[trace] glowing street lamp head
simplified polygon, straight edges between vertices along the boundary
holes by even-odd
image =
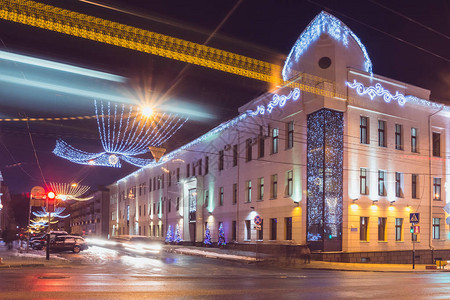
[[[109,156],[108,161],[111,165],[115,165],[119,162],[119,158],[115,155],[113,154]]]
[[[54,192],[51,191],[47,193],[47,197],[50,199],[54,199],[56,196]]]

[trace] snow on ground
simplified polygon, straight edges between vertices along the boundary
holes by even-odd
[[[201,250],[185,248],[176,248],[178,249],[173,249],[173,252],[181,254],[194,255],[201,256],[209,258],[227,259],[234,260],[253,261],[257,261],[261,260],[254,257],[238,255],[222,253],[218,253],[214,252]]]

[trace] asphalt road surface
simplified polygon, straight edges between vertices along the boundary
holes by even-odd
[[[450,299],[450,273],[431,273],[355,272],[312,270],[300,270],[241,263],[164,253],[159,257],[149,257],[121,255],[113,251],[93,247],[79,254],[62,254],[65,258],[70,259],[73,263],[52,268],[47,267],[0,269],[0,299],[145,299],[149,298],[162,299],[215,299],[219,298],[232,299]]]

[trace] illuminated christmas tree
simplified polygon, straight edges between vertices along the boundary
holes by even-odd
[[[178,244],[181,242],[181,236],[179,228],[179,226],[177,223],[176,227],[174,241],[177,245]]]
[[[206,246],[210,246],[212,243],[210,231],[208,226],[206,226],[205,234],[204,243]]]
[[[223,227],[223,224],[220,224],[219,229],[218,242],[218,246],[222,246],[226,245],[225,235]]]
[[[170,224],[168,227],[168,228],[165,240],[166,243],[170,243],[174,241],[174,239],[172,229]]]

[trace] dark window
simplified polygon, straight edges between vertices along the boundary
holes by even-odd
[[[385,241],[386,239],[386,218],[382,217],[379,217],[378,220],[378,241]]]
[[[258,179],[258,188],[257,199],[259,200],[263,200],[264,194],[264,178],[262,177]]]
[[[202,175],[202,170],[203,172],[202,167],[202,160],[201,158],[198,162],[198,174],[201,175]]]
[[[401,241],[402,239],[402,233],[403,219],[401,218],[396,218],[395,221],[395,240],[397,241]]]
[[[180,170],[178,167],[176,170],[176,177],[178,183],[180,180]]]
[[[194,161],[192,164],[192,176],[196,177],[194,176],[196,176],[196,164]]]
[[[294,123],[295,122],[291,121],[287,124],[287,148],[289,149],[293,147],[294,143]]]
[[[247,162],[252,160],[252,139],[250,138],[246,140],[246,160]]]
[[[433,144],[432,148],[433,154],[433,156],[438,157],[442,156],[441,155],[440,152],[440,133],[433,132],[432,134]]]
[[[238,145],[236,144],[234,145],[233,146],[233,166],[237,166],[238,162]]]
[[[368,117],[365,117],[361,116],[360,119],[360,143],[363,144],[369,144],[368,127],[369,120]]]
[[[368,241],[368,227],[369,217],[360,217],[360,240],[363,241]]]
[[[395,124],[395,149],[399,150],[403,150],[402,135],[402,125],[398,124]]]
[[[237,240],[237,223],[236,221],[232,221],[232,240],[235,241]]]
[[[433,199],[436,200],[441,200],[441,178],[433,178]]]
[[[146,206],[144,203],[143,212],[143,216],[146,216]]]
[[[161,189],[161,178],[159,175],[157,178],[157,188],[158,190]]]
[[[365,195],[369,194],[368,193],[367,178],[367,169],[363,168],[360,168],[360,194]]]
[[[279,129],[277,128],[273,128],[272,131],[272,154],[278,153],[279,137]]]
[[[401,188],[402,180],[402,174],[398,172],[396,172],[395,175],[395,196],[398,197],[402,197],[402,186]]]
[[[433,218],[433,239],[440,239],[440,218]]]
[[[224,189],[225,188],[221,187],[219,189],[219,205],[222,206],[223,206],[224,198]]]
[[[139,204],[139,210],[138,208],[139,214],[139,218],[141,215],[141,206]]]
[[[190,177],[190,164],[187,164],[186,167],[186,178]]]
[[[258,157],[261,158],[265,156],[265,141],[264,136],[260,135],[258,139]]]
[[[205,158],[205,175],[209,173],[209,158],[207,155]]]
[[[204,195],[205,199],[204,204],[205,202],[205,207],[209,208],[208,207],[210,206],[209,199],[209,191],[207,190],[205,190],[205,194]]]
[[[249,220],[245,220],[246,232],[246,240],[251,240],[251,221]]]
[[[288,240],[292,240],[292,217],[289,217],[285,218],[285,226],[286,230],[285,232],[286,234],[285,239]]]
[[[263,220],[261,220],[260,230],[257,230],[258,237],[256,238],[259,240],[263,240]]]
[[[223,170],[224,168],[224,152],[225,151],[221,150],[219,152],[219,159],[218,168],[219,170]]]
[[[277,240],[277,219],[275,218],[271,218],[270,221],[270,240]]]
[[[171,200],[169,197],[168,202],[168,211],[170,214],[171,210]]]
[[[234,183],[233,186],[233,204],[236,204],[237,203],[238,191],[237,187],[237,183]]]
[[[271,176],[272,181],[271,198],[275,199],[277,198],[278,190],[278,178],[277,174],[275,174]]]
[[[411,128],[411,152],[417,153],[418,152],[417,135],[417,129],[415,128]]]
[[[153,179],[153,189],[155,192],[157,188],[155,187],[157,187],[156,183],[157,179],[155,176]]]
[[[412,174],[412,198],[418,198],[417,195],[418,179],[418,175],[416,174]]]
[[[378,195],[380,196],[384,196],[386,195],[385,188],[385,171],[379,170],[378,173]]]
[[[165,182],[164,177],[165,177],[163,173],[160,178],[161,178],[161,186],[164,190]]]
[[[286,195],[291,196],[292,196],[293,192],[293,172],[292,170],[287,172],[287,180],[286,191]]]
[[[386,147],[386,122],[381,120],[379,120],[378,123],[378,145],[381,147]]]
[[[170,170],[168,173],[168,185],[170,188],[171,185],[172,177],[172,173]]]
[[[180,199],[181,198],[177,197],[176,202],[176,211],[179,211],[180,205]]]
[[[247,184],[246,189],[247,189],[246,198],[246,202],[251,202],[251,195],[252,185],[251,180],[248,180],[246,184]]]

